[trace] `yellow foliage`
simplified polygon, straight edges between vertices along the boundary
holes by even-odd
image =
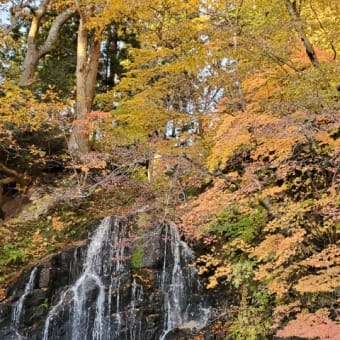
[[[273,277],[270,282],[266,285],[268,290],[271,294],[275,294],[277,298],[281,299],[282,298],[288,293],[291,287],[291,283],[289,279],[293,272],[294,274],[298,268],[298,266],[294,265],[292,265],[287,267],[282,267],[274,273],[273,272]],[[256,275],[255,278],[260,280],[260,276]],[[268,275],[264,278],[268,279]]]
[[[212,170],[224,165],[231,158],[235,151],[240,150],[245,147],[250,148],[252,160],[261,160],[266,157],[267,161],[276,162],[273,164],[279,164],[289,156],[296,143],[305,140],[302,123],[306,116],[304,113],[284,119],[277,117],[270,113],[266,114],[260,114],[252,112],[238,112],[235,116],[227,115],[221,116],[217,128],[206,135],[213,145],[211,149],[211,154],[208,160],[208,167]],[[213,123],[214,116],[210,119]]]
[[[233,249],[238,250],[245,254],[250,254],[252,250],[252,247],[246,242],[245,241],[238,238],[236,238],[228,245],[223,246],[223,248],[226,252],[229,248]]]
[[[272,259],[277,256],[277,252],[281,252],[280,244],[282,243],[285,238],[282,234],[276,234],[272,235],[266,236],[265,240],[261,242],[261,244],[253,250],[252,255],[257,257],[259,261],[268,260],[268,259]]]
[[[260,192],[259,193],[257,197],[259,198],[257,199],[264,199],[268,197],[272,197],[279,194],[284,192],[287,188],[287,186],[285,182],[284,184],[280,186],[276,186],[270,187],[264,189]]]
[[[336,152],[340,152],[340,138],[334,139],[330,137],[330,135],[329,131],[324,131],[320,132],[317,132],[316,135],[318,140],[326,145],[329,145],[332,149],[333,147]]]
[[[201,262],[204,263],[204,266],[200,266],[198,271],[199,275],[201,275],[207,272],[209,267],[216,267],[221,264],[222,261],[219,259],[215,257],[210,254],[206,254],[201,256],[197,259],[197,262]]]
[[[260,243],[251,253],[251,256],[256,256],[259,262],[265,262],[259,268],[255,276],[257,280],[266,280],[273,277],[277,277],[279,281],[282,281],[278,278],[284,279],[280,276],[285,270],[285,266],[287,266],[292,258],[301,253],[300,246],[305,236],[306,232],[304,229],[295,229],[292,232],[293,235],[289,237],[285,237],[281,234],[277,234],[266,236],[265,240]]]
[[[310,209],[304,202],[291,202],[287,201],[283,203],[285,204],[279,205],[274,207],[275,210],[273,211],[277,216],[279,216],[268,222],[264,229],[265,232],[274,232],[279,230],[283,230],[289,232],[290,236],[298,227],[299,230],[300,222],[302,219],[303,214]]]
[[[296,313],[301,311],[301,302],[299,301],[294,301],[292,302],[287,304],[279,305],[274,308],[274,312],[273,314],[275,323],[274,323],[273,327],[274,329],[278,327],[282,321],[283,320],[289,315],[292,313]]]
[[[300,279],[294,287],[298,292],[302,293],[325,292],[331,292],[340,287],[340,249],[336,244],[332,244],[320,252],[300,262],[299,265],[303,267],[312,268],[316,268],[319,270],[314,274],[305,276]]]
[[[261,102],[265,101],[281,90],[279,83],[276,78],[273,74],[273,69],[267,69],[261,70],[261,72],[257,72],[250,76],[245,79],[242,84],[245,95],[248,102],[247,108],[252,112],[263,112],[264,110],[261,104]]]
[[[303,277],[298,282],[294,287],[298,292],[303,293],[326,292],[332,292],[336,289],[340,287],[340,265],[328,268],[323,270],[319,270],[316,274]]]
[[[209,282],[207,286],[205,287],[208,289],[214,288],[220,283],[219,280],[223,278],[227,278],[232,272],[232,267],[230,266],[224,265],[218,267],[213,275],[209,277]]]
[[[34,247],[34,248],[31,249],[33,250],[27,251],[28,254],[33,256],[38,255],[45,252],[48,245],[49,245],[46,239],[41,235],[41,232],[38,228],[33,234],[31,238],[31,241]]]
[[[340,266],[340,248],[336,245],[335,244],[331,244],[326,248],[319,253],[316,254],[300,262],[300,265],[304,266],[308,266],[316,268],[323,268],[333,266]]]
[[[222,116],[217,131],[213,131],[214,135],[212,137],[213,146],[211,150],[211,155],[208,160],[208,167],[210,170],[214,170],[218,168],[220,164],[225,164],[226,162],[236,149],[243,145],[249,145],[251,141],[251,137],[247,129],[251,127],[251,121],[246,113],[240,113],[239,116],[235,117],[228,115]]]

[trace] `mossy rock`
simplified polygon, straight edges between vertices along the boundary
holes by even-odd
[[[137,270],[141,268],[143,261],[144,255],[144,251],[143,244],[141,243],[137,243],[133,249],[131,257],[131,264],[133,268]]]

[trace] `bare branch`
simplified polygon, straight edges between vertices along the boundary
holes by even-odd
[[[13,169],[8,168],[7,166],[0,162],[0,171],[1,171],[9,176],[3,180],[0,181],[6,181],[4,182],[0,182],[2,184],[7,184],[13,182],[14,180],[19,182],[21,184],[26,184],[27,182],[27,178],[26,180],[25,175],[20,173]],[[15,179],[13,180],[9,180],[13,178]],[[10,182],[5,182],[8,181]]]
[[[21,15],[21,12],[13,12],[10,18],[10,25],[1,32],[0,37],[1,38],[2,38],[9,34],[14,28],[16,24],[18,19]]]
[[[0,186],[1,186],[12,183],[16,181],[16,178],[14,177],[5,177],[7,178],[0,179]]]

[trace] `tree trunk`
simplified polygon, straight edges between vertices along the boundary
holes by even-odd
[[[37,48],[36,41],[38,33],[40,22],[40,17],[35,16],[32,20],[27,40],[27,50],[24,61],[23,69],[19,85],[26,86],[33,82],[35,74],[40,57],[39,52]]]
[[[319,62],[314,49],[311,43],[305,33],[303,28],[303,24],[296,10],[296,6],[294,5],[295,1],[293,1],[293,3],[289,0],[285,0],[285,4],[289,14],[293,20],[294,27],[303,43],[306,50],[306,53],[311,62],[314,67],[319,67]]]
[[[79,26],[77,46],[77,58],[76,81],[76,118],[74,122],[71,136],[69,142],[69,150],[72,155],[75,156],[89,152],[88,113],[91,111],[96,85],[101,43],[95,36],[89,37],[90,33],[86,27],[82,18],[81,17]]]
[[[76,115],[69,143],[69,150],[72,155],[77,157],[88,152],[89,148],[88,114],[91,110],[93,100],[95,91],[100,54],[101,40],[98,38],[99,32],[90,32],[86,26],[87,20],[94,13],[95,7],[92,6],[88,9],[76,1],[74,5],[66,9],[55,17],[43,44],[38,45],[39,31],[42,25],[42,19],[47,13],[52,0],[41,0],[40,5],[36,10],[31,9],[32,20],[27,40],[27,47],[20,84],[22,86],[26,86],[30,84],[34,81],[34,76],[40,59],[51,51],[58,37],[62,25],[73,15],[77,12],[80,16],[80,21],[78,30],[77,53],[76,84]]]

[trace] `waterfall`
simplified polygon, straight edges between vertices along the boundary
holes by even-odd
[[[93,233],[86,248],[76,248],[69,252],[66,274],[68,285],[64,286],[50,286],[54,289],[49,296],[49,311],[40,328],[35,329],[31,339],[55,340],[59,339],[86,340],[165,340],[178,329],[190,332],[205,325],[209,310],[203,308],[202,298],[196,269],[192,264],[194,256],[192,250],[180,238],[179,232],[175,225],[164,223],[162,228],[146,231],[144,248],[146,265],[138,270],[132,268],[131,261],[135,231],[125,220],[109,217],[104,219]],[[23,295],[15,305],[11,322],[18,328],[25,298],[32,292],[38,268],[34,268],[31,273]],[[26,332],[25,336],[30,340],[31,334]]]
[[[142,322],[141,318],[142,316],[140,312],[139,310],[138,312],[138,305],[143,302],[143,288],[142,286],[137,284],[135,277],[132,284],[131,299],[131,300],[129,308],[129,316],[130,324],[129,328],[130,330],[129,335],[129,339],[132,340],[138,340],[142,339]]]
[[[12,313],[12,322],[15,328],[18,328],[24,305],[24,302],[27,296],[27,295],[32,293],[34,288],[34,284],[37,272],[38,267],[36,267],[31,271],[29,279],[25,287],[24,292],[24,293],[15,304]]]
[[[72,315],[72,339],[86,339],[90,331],[89,326],[91,309],[86,306],[88,296],[93,290],[97,290],[97,295],[95,307],[95,316],[92,327],[92,335],[91,339],[96,340],[106,339],[108,337],[105,331],[104,324],[105,320],[105,286],[103,280],[104,277],[110,274],[110,262],[111,249],[110,240],[111,218],[105,218],[97,229],[88,248],[82,274],[71,289],[74,295],[74,301]]]
[[[109,290],[110,301],[109,308],[111,315],[111,298],[113,294],[116,299],[114,306],[114,313],[113,332],[114,338],[119,339],[120,334],[122,325],[122,317],[121,312],[124,307],[125,306],[121,306],[122,300],[120,295],[121,293],[121,283],[122,277],[128,270],[126,267],[128,241],[126,235],[126,225],[121,226],[121,230],[118,230],[114,233],[112,243],[112,272]],[[108,327],[111,328],[111,325]]]
[[[127,332],[127,329],[122,330],[123,319],[125,315],[121,297],[122,290],[121,285],[122,278],[129,270],[126,265],[128,257],[128,247],[129,243],[126,234],[127,232],[125,224],[116,223],[111,217],[107,217],[100,224],[92,237],[87,250],[82,272],[80,276],[72,286],[68,288],[61,296],[58,303],[51,309],[46,319],[43,334],[43,340],[58,338],[55,332],[58,320],[62,314],[69,314],[68,319],[70,324],[65,336],[73,340],[102,340],[119,339],[121,332]],[[64,309],[66,305],[71,305],[68,311]]]
[[[70,327],[68,331],[70,339],[78,340],[82,339],[105,340],[110,338],[109,330],[106,318],[110,317],[104,313],[107,309],[107,278],[111,273],[111,265],[112,249],[110,237],[112,221],[110,217],[104,219],[95,232],[88,247],[81,275],[72,286],[68,288],[62,293],[58,303],[51,309],[46,319],[44,328],[43,337],[44,340],[53,339],[57,322],[61,314],[66,313],[65,306],[71,305],[69,312]],[[89,305],[90,298],[94,303]]]
[[[165,314],[163,331],[160,337],[160,340],[165,339],[166,335],[173,329],[183,324],[186,317],[184,313],[185,309],[184,303],[186,302],[184,298],[185,296],[185,281],[181,265],[181,253],[180,246],[181,246],[179,234],[177,229],[170,226],[165,226],[165,238],[163,270],[161,277],[161,286],[164,296],[164,308]],[[169,248],[171,256],[170,261],[170,268],[167,267],[168,257],[167,249]],[[190,254],[183,253],[186,255],[192,255]],[[182,249],[186,251],[186,248]],[[169,277],[170,272],[171,276]]]
[[[50,334],[51,324],[54,325],[54,323],[53,323],[62,312],[64,312],[64,307],[70,300],[70,290],[68,289],[62,293],[60,298],[58,302],[50,311],[45,321],[45,323],[43,331],[43,340],[53,339],[54,332],[53,330],[55,329],[52,329],[52,335]]]
[[[160,287],[163,293],[164,298],[164,302],[163,306],[164,314],[163,330],[160,336],[159,340],[164,340],[171,331],[177,328],[194,328],[199,329],[207,323],[209,314],[209,308],[204,308],[199,294],[200,290],[197,274],[197,270],[192,265],[193,257],[193,253],[186,243],[181,241],[178,229],[173,224],[165,225],[164,238],[164,257],[163,266],[160,283]],[[196,283],[196,287],[192,286]]]

